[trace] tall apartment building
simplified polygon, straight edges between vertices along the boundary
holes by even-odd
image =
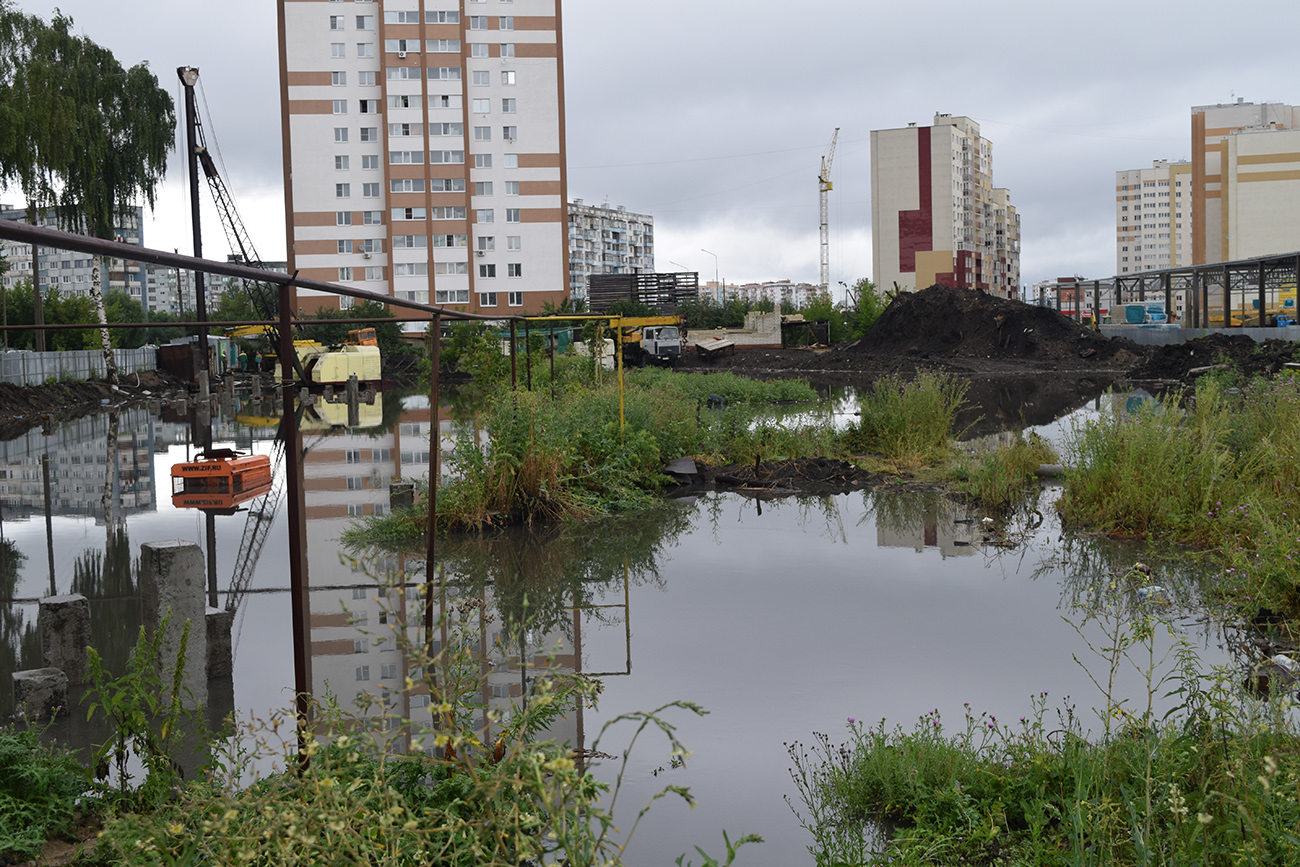
[[[1300,250],[1300,165],[1300,106],[1275,103],[1253,104],[1239,99],[1236,103],[1199,106],[1191,108],[1192,154],[1191,173],[1192,264],[1205,264]]]
[[[45,292],[56,290],[63,296],[88,295],[92,285],[95,260],[91,255],[39,246],[33,255],[33,245],[5,240],[0,242],[0,253],[8,262],[8,270],[0,281],[5,288],[10,288],[23,281],[31,281]],[[100,284],[105,292],[116,290],[128,292],[137,302],[145,298],[146,278],[144,266],[139,262],[114,258],[107,260],[108,280]],[[142,245],[143,208],[134,206],[126,213],[118,216],[114,230],[116,240],[138,246]],[[0,218],[14,221],[29,222],[27,209],[0,205]],[[63,230],[52,212],[39,212],[34,225]]]
[[[307,277],[342,283],[398,297],[491,314],[529,312],[566,297],[568,268],[563,83],[560,0],[283,0],[279,3],[282,107],[289,268]],[[297,305],[308,308],[339,306],[334,296],[299,290]]]
[[[1192,265],[1192,164],[1187,161],[1155,160],[1150,168],[1116,171],[1116,274],[1120,275]]]
[[[570,295],[575,299],[587,297],[588,277],[593,274],[654,273],[654,229],[652,216],[628,212],[624,206],[589,205],[575,198],[568,206],[569,284]]]
[[[1020,221],[1007,190],[992,185],[992,144],[980,135],[979,125],[969,118],[936,113],[932,126],[871,131],[873,279],[880,288],[922,289],[936,283],[977,289],[1004,297],[1017,297],[1020,277]]]

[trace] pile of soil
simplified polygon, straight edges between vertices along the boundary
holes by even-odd
[[[879,357],[902,356],[923,359],[966,358],[1002,359],[1052,364],[1085,362],[1118,367],[1133,366],[1143,355],[1142,349],[1125,338],[1109,338],[1080,325],[1050,309],[1011,301],[974,290],[935,286],[920,292],[898,294],[863,338],[851,346],[852,352]]]
[[[1172,344],[1156,348],[1147,361],[1130,372],[1129,379],[1144,380],[1189,381],[1204,372],[1203,368],[1224,364],[1246,376],[1260,375],[1270,376],[1282,370],[1284,365],[1296,361],[1297,343],[1273,338],[1259,343],[1248,336],[1211,333],[1180,344]]]
[[[1012,376],[1049,371],[1091,375],[1100,371],[1123,372],[1144,360],[1147,350],[1125,338],[1108,338],[1047,308],[1027,305],[972,290],[935,286],[920,292],[898,294],[865,336],[844,346],[782,349],[767,348],[737,349],[734,354],[711,360],[688,352],[681,363],[684,370],[731,370],[748,374],[778,374],[788,371],[835,373],[909,373],[921,368],[945,370],[955,374]]]

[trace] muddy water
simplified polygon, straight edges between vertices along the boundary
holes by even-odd
[[[808,838],[782,797],[793,794],[785,745],[823,731],[840,740],[848,717],[906,725],[933,709],[956,726],[967,703],[1007,724],[1030,712],[1030,696],[1049,690],[1055,709],[1067,696],[1085,718],[1103,700],[1075,656],[1104,680],[1106,664],[1091,657],[1083,636],[1100,641],[1095,624],[1076,629],[1086,603],[1139,553],[1062,537],[1051,519],[1050,488],[1039,503],[1045,520],[1033,528],[1010,526],[1012,547],[986,545],[981,518],[936,495],[854,495],[763,502],[733,494],[712,494],[602,524],[446,542],[441,549],[449,579],[437,603],[462,628],[438,635],[440,644],[470,648],[481,662],[483,703],[504,711],[530,691],[535,671],[518,663],[553,656],[558,666],[600,676],[605,686],[598,707],[565,717],[556,734],[584,747],[621,755],[632,729],[617,725],[597,741],[602,725],[620,714],[689,699],[710,710],[705,717],[669,712],[691,756],[685,768],[673,768],[666,744],[647,735],[632,754],[617,809],[624,831],[642,805],[665,783],[692,787],[698,808],[664,799],[648,814],[628,848],[629,864],[661,865],[698,845],[717,855],[722,833],[760,832],[769,842],[745,851],[743,864],[808,864]],[[81,592],[91,598],[94,641],[113,668],[123,664],[142,618],[135,560],[142,542],[177,539],[209,547],[207,516],[171,504],[169,467],[194,453],[192,418],[123,413],[115,433],[105,415],[2,445],[0,459],[7,471],[0,566],[0,685],[16,670],[39,666],[35,602],[49,593]],[[347,706],[360,692],[386,694],[396,716],[429,723],[427,698],[401,691],[408,664],[391,626],[420,607],[401,570],[419,571],[419,557],[388,556],[366,564],[340,558],[337,536],[358,516],[388,509],[390,481],[427,472],[432,415],[426,401],[414,397],[347,430],[319,418],[303,436],[310,631],[304,638],[313,691],[338,695]],[[276,510],[245,591],[231,593],[249,512],[211,518],[217,607],[234,606],[234,677],[206,685],[214,712],[263,716],[290,703],[295,672],[288,588],[285,510]],[[1221,661],[1217,634],[1196,623],[1196,584],[1173,566],[1156,574],[1174,604],[1162,610],[1211,662]],[[213,443],[273,455],[272,427],[250,409],[215,421]],[[460,434],[482,437],[468,422],[437,420],[445,448]],[[47,538],[40,457],[52,462],[50,534]],[[65,721],[53,733],[82,744],[103,735]],[[1145,703],[1145,684],[1127,670],[1118,692]],[[612,783],[619,767],[608,760],[596,772]],[[0,716],[12,713],[11,694],[0,690]]]

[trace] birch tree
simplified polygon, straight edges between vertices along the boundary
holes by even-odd
[[[144,63],[125,69],[108,49],[72,32],[72,19],[57,11],[49,23],[14,9],[10,0],[0,0],[0,184],[17,184],[25,194],[32,217],[43,210],[54,213],[60,227],[103,239],[113,239],[116,220],[126,215],[140,198],[152,209],[173,143],[175,116],[173,101]],[[91,292],[101,330],[101,340],[110,381],[116,385],[117,376],[99,279],[93,281]]]

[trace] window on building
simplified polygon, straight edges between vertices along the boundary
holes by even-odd
[[[479,307],[497,307],[497,292],[481,292],[479,295]]]
[[[386,24],[420,24],[419,11],[399,11],[395,12],[387,11],[384,14],[384,19]]]
[[[355,20],[356,30],[375,30],[375,16],[371,15],[356,15]]]
[[[351,281],[353,280],[353,268],[349,266],[338,268],[338,281],[342,282]]]
[[[472,84],[475,86],[488,86],[491,82],[490,72],[486,71],[474,71],[472,74]]]
[[[332,112],[336,115],[342,115],[347,114],[347,101],[344,99],[332,100]]]
[[[451,248],[468,246],[468,234],[448,234],[446,235],[437,235],[433,236],[433,247],[446,247]]]
[[[518,278],[522,277],[522,263],[507,263],[507,276],[511,278]]]
[[[465,178],[434,178],[430,180],[430,187],[432,192],[463,192],[465,189]]]
[[[378,142],[379,140],[378,127],[362,127],[360,130],[360,142]]]
[[[340,212],[336,212],[336,225],[341,226],[352,225],[352,214],[348,211],[342,211]]]
[[[346,79],[346,71],[336,71],[331,73],[331,82],[333,86],[345,86],[347,82]]]
[[[458,39],[428,39],[426,42],[426,50],[430,53],[450,53],[459,54],[461,50],[461,41]]]
[[[518,168],[518,154],[514,153],[508,153],[504,155],[504,167],[508,169]]]
[[[510,196],[517,196],[520,194],[519,189],[519,181],[505,181],[505,195]]]
[[[390,123],[388,126],[388,133],[390,137],[410,137],[413,133],[413,129],[418,132],[418,125],[409,123]]]
[[[345,29],[345,16],[341,15],[331,15],[329,18],[329,29],[332,31],[341,31]]]
[[[425,23],[430,24],[458,24],[460,21],[460,15],[459,11],[425,11]]]
[[[422,207],[413,207],[411,208],[395,208],[391,209],[391,218],[396,221],[426,220],[426,209]]]
[[[458,67],[430,67],[428,71],[428,78],[431,80],[461,80],[461,69]]]
[[[464,151],[430,151],[430,163],[435,164],[464,164]]]
[[[429,96],[429,107],[432,109],[458,109],[462,108],[463,103],[461,95],[457,94],[434,94]]]
[[[508,297],[508,306],[515,307],[523,305],[523,291],[512,291],[507,293]]]
[[[475,195],[480,196],[493,196],[493,191],[492,182],[475,182]]]
[[[490,113],[491,99],[482,98],[480,99],[474,99],[472,102],[472,110],[474,113],[485,114]]]
[[[452,275],[468,275],[468,263],[464,262],[435,262],[435,274]]]
[[[421,178],[390,178],[390,193],[421,193],[425,192],[425,181]]]
[[[487,43],[471,43],[471,57],[478,58],[485,58],[489,56],[489,47]]]
[[[336,184],[336,198],[346,198],[350,197],[350,184],[346,183]]]
[[[501,103],[502,105],[501,109],[503,113],[515,113],[517,103],[515,98],[503,98]]]
[[[379,155],[375,154],[371,154],[369,155],[362,155],[361,160],[361,168],[364,170],[371,170],[379,168]]]
[[[477,168],[483,169],[492,167],[492,158],[491,154],[475,154],[475,160],[474,167]]]
[[[511,31],[514,30],[514,16],[499,16],[499,29]]]
[[[355,670],[355,681],[368,681],[370,678],[369,665],[364,665],[362,666],[357,666]]]
[[[495,264],[479,264],[479,277],[485,279],[496,278],[496,268]]]
[[[520,209],[516,208],[508,208],[506,211],[506,223],[517,223],[521,222],[520,215]]]
[[[365,266],[364,279],[367,281],[381,281],[384,279],[382,266]]]
[[[380,193],[380,184],[376,182],[376,183],[362,183],[364,198],[372,198],[379,197]]]
[[[490,127],[484,126],[474,126],[474,141],[491,141],[491,134]]]
[[[436,207],[432,209],[431,218],[435,220],[465,220],[467,209],[463,206],[449,206],[447,207]]]
[[[376,75],[375,71],[360,71],[358,74],[358,82],[359,86],[376,86]]]
[[[427,247],[427,238],[423,235],[395,235],[392,239],[392,245],[394,249],[414,249]]]
[[[336,252],[339,254],[348,254],[352,252],[351,247],[351,242],[347,240],[337,240],[337,248]]]
[[[375,55],[373,43],[357,43],[357,57],[362,58],[373,58]]]
[[[500,56],[504,58],[511,57],[515,57],[515,44],[511,43],[502,43],[500,47]]]
[[[412,262],[410,263],[396,263],[394,266],[394,276],[427,276],[427,263],[421,262]]]
[[[471,30],[488,30],[488,16],[482,16],[474,15],[469,17],[469,25]]]
[[[509,125],[511,126],[503,126],[502,131],[503,139],[508,142],[514,142],[517,138],[517,126]]]
[[[417,39],[396,38],[384,39],[384,51],[387,53],[397,53],[402,54],[419,52],[422,43]]]
[[[507,236],[507,250],[516,251],[521,249],[521,236]]]
[[[346,155],[336,155],[334,158],[335,170],[349,170],[349,157]]]
[[[494,209],[480,209],[476,211],[476,222],[483,224],[494,223]]]
[[[463,125],[460,123],[431,123],[429,126],[431,136],[459,136],[463,135]]]
[[[509,86],[513,86],[516,82],[516,73],[512,70],[508,70],[506,71],[502,71],[501,76],[501,84]]]
[[[495,240],[494,236],[479,236],[477,239],[477,249],[486,252],[495,250]]]

